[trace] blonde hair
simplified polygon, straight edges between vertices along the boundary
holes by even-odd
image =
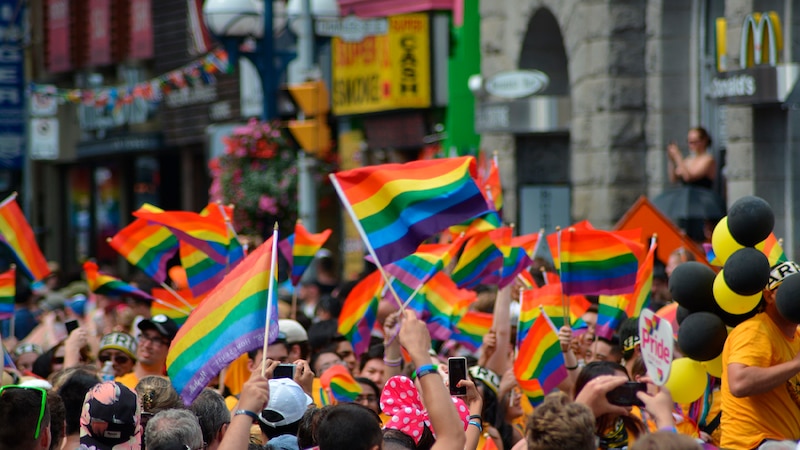
[[[142,411],[146,413],[155,414],[164,410],[178,408],[183,408],[183,404],[179,395],[170,382],[168,378],[160,376],[146,376],[139,381],[135,389],[139,397],[142,404]]]

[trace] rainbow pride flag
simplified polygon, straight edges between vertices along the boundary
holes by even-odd
[[[461,288],[473,288],[481,284],[489,284],[498,282],[498,272],[502,269],[504,261],[504,255],[493,238],[493,233],[498,232],[502,233],[502,229],[498,229],[473,235],[467,242],[451,275],[452,280]]]
[[[426,322],[432,338],[436,340],[446,340],[450,338],[454,327],[453,320],[464,307],[474,302],[477,297],[474,291],[459,289],[451,279],[443,272],[438,272],[422,287],[412,301],[408,304],[408,308],[414,310],[420,319]],[[408,299],[408,292],[411,288],[405,287],[401,289],[405,294],[398,289],[398,293],[404,301]],[[392,283],[397,288],[398,284]]]
[[[126,296],[132,296],[148,300],[152,300],[152,296],[146,292],[142,291],[115,277],[99,272],[97,264],[93,261],[86,261],[83,266],[89,289],[92,293],[108,297],[115,298]]]
[[[279,243],[281,253],[289,263],[291,270],[290,278],[293,286],[297,286],[302,276],[308,268],[313,260],[316,254],[328,239],[333,230],[327,229],[320,233],[315,234],[308,231],[302,224],[299,219],[295,225],[294,234]]]
[[[488,175],[483,181],[482,185],[484,192],[484,194],[492,209],[498,212],[502,210],[503,204],[503,195],[497,159],[496,155],[492,159]]]
[[[545,312],[536,319],[527,337],[522,341],[517,343],[518,353],[513,368],[515,376],[520,383],[520,387],[534,406],[540,404],[544,396],[556,388],[568,376],[556,329]],[[537,380],[540,390],[536,388],[529,380]]]
[[[600,230],[578,229],[572,227],[561,232],[561,266],[560,273],[563,292],[568,295],[577,294],[588,294],[607,295],[631,293],[635,288],[639,262],[636,256],[632,251],[629,244],[613,233]]]
[[[27,277],[34,281],[42,280],[51,273],[46,260],[36,242],[34,233],[16,201],[16,192],[0,203],[0,241],[9,247],[14,257],[18,267]]]
[[[166,280],[166,264],[174,255],[178,248],[178,239],[166,228],[162,226],[151,224],[142,219],[136,219],[131,223],[122,229],[114,236],[108,239],[108,244],[132,264],[140,269],[156,281],[160,283]]]
[[[468,311],[456,322],[451,339],[462,344],[465,347],[474,352],[480,348],[483,342],[483,336],[487,334],[491,329],[493,322],[493,314],[474,311]]]
[[[517,330],[517,337],[518,341],[524,340],[529,333],[535,321],[543,310],[557,329],[561,328],[565,323],[562,291],[560,283],[551,283],[538,288],[523,291],[520,300],[519,324]],[[592,304],[584,297],[579,295],[569,296],[569,323],[573,327],[581,327],[582,317]]]
[[[172,319],[179,325],[183,325],[189,315],[187,306],[180,299],[176,298],[174,294],[163,288],[152,288],[151,293],[154,300],[150,306],[151,316],[162,314]],[[197,307],[204,297],[194,297],[191,291],[187,289],[177,290],[177,294],[193,308]]]
[[[638,317],[642,310],[649,304],[652,284],[655,253],[657,245],[654,241],[638,270],[636,286],[633,293],[608,296],[603,295],[599,296],[598,315],[596,327],[596,334],[607,339],[611,338],[624,320],[631,318]]]
[[[713,247],[711,243],[703,243],[702,245],[706,256],[706,260],[710,265],[718,267],[722,267],[724,265],[719,260],[714,252]]]
[[[258,248],[246,257],[244,261],[229,273],[221,282],[190,315],[171,344],[167,359],[167,370],[173,385],[180,394],[185,404],[190,404],[213,377],[242,354],[262,347],[267,328],[266,323],[266,307],[272,309],[268,333],[269,342],[273,342],[278,336],[278,318],[277,305],[274,299],[267,299],[270,282],[270,269],[272,262],[272,243],[274,238],[270,238]]]
[[[387,164],[360,168],[331,174],[330,178],[348,212],[364,238],[374,251],[379,263],[388,264],[414,252],[423,241],[449,227],[488,212],[488,207],[475,181],[476,163],[473,157],[452,158],[416,161],[404,164]]]
[[[401,283],[413,289],[417,289],[427,282],[431,277],[449,265],[467,237],[459,236],[453,242],[445,244],[421,244],[416,252],[384,267],[386,273],[394,277]]]
[[[16,269],[13,267],[8,270],[0,274],[0,319],[5,319],[13,317],[14,313],[14,299],[16,291]]]
[[[328,391],[337,403],[351,402],[355,401],[358,396],[362,391],[360,386],[349,372],[348,369],[341,365],[333,365],[320,375],[320,384],[322,388]]]
[[[502,221],[499,215],[496,211],[489,211],[489,212],[464,222],[460,224],[454,225],[448,228],[449,233],[455,236],[463,234],[464,236],[469,237],[479,233],[486,232],[496,229],[502,226]]]
[[[352,344],[356,355],[360,355],[369,349],[371,331],[376,322],[378,305],[384,286],[384,281],[379,271],[375,271],[362,280],[351,290],[344,303],[338,319],[338,332],[347,337]]]
[[[766,240],[756,246],[756,248],[762,251],[767,257],[771,267],[781,263],[787,261],[787,258],[782,247],[780,242],[773,233],[770,233]]]
[[[137,217],[168,228],[179,240],[186,242],[197,248],[218,263],[223,264],[228,264],[228,250],[231,239],[229,235],[230,231],[227,224],[222,218],[222,214],[209,213],[205,216],[197,213],[186,211],[164,211],[147,204],[132,214]]]

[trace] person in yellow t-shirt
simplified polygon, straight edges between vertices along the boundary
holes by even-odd
[[[786,319],[779,313],[775,301],[777,290],[785,277],[794,276],[800,269],[795,262],[788,261],[771,270],[770,282],[764,292],[764,310],[737,326],[728,336],[723,351],[721,438],[721,448],[740,449],[753,449],[766,440],[800,439],[800,334],[796,324]]]

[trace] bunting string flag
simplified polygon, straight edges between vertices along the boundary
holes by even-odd
[[[8,246],[12,253],[19,269],[24,274],[33,281],[41,281],[51,273],[50,269],[45,258],[37,244],[32,228],[26,219],[16,200],[17,194],[13,193],[0,204],[0,242]]]
[[[269,341],[274,341],[278,335],[278,316],[276,303],[268,300],[273,239],[270,238],[245,258],[243,262],[225,276],[222,281],[191,314],[179,331],[172,343],[167,358],[167,370],[172,383],[186,404],[190,404],[213,377],[241,355],[249,351],[261,348],[267,329]],[[265,321],[267,307],[273,308],[268,329]]]

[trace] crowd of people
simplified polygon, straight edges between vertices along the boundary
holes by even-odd
[[[73,282],[66,291],[55,280],[39,290],[18,289],[16,315],[21,318],[12,331],[4,322],[3,341],[16,367],[5,367],[0,392],[0,449],[311,449],[551,449],[662,449],[755,448],[764,442],[800,438],[800,415],[796,375],[800,371],[796,325],[780,319],[772,300],[780,281],[765,288],[765,311],[735,330],[725,351],[726,369],[721,380],[711,376],[705,396],[691,405],[676,405],[667,389],[651,382],[642,358],[635,317],[624,323],[611,339],[595,335],[596,303],[582,318],[588,327],[576,331],[565,325],[558,333],[568,377],[534,409],[520,388],[513,371],[518,284],[498,290],[482,287],[473,308],[494,314],[494,324],[476,353],[452,343],[432,341],[427,325],[410,310],[398,311],[391,301],[381,303],[370,349],[357,356],[350,341],[338,333],[337,316],[355,281],[339,283],[329,260],[317,266],[316,279],[304,280],[298,288],[299,303],[293,312],[289,295],[281,298],[278,339],[266,348],[251,351],[220,374],[187,405],[167,378],[166,363],[170,346],[180,325],[164,314],[151,315],[150,305],[137,298],[108,298],[88,293]],[[333,369],[346,372],[361,390],[349,400],[336,399],[320,382],[325,373]],[[651,308],[656,309],[669,304],[668,273],[684,261],[676,251],[675,260],[655,269]],[[447,358],[466,356],[469,376],[456,382],[467,395],[450,396]],[[607,394],[632,380],[646,384],[647,390],[635,394],[634,405],[612,401]],[[277,377],[276,368],[291,363],[294,372]],[[769,348],[785,341],[779,355]],[[65,323],[76,320],[78,326],[68,332]]]

